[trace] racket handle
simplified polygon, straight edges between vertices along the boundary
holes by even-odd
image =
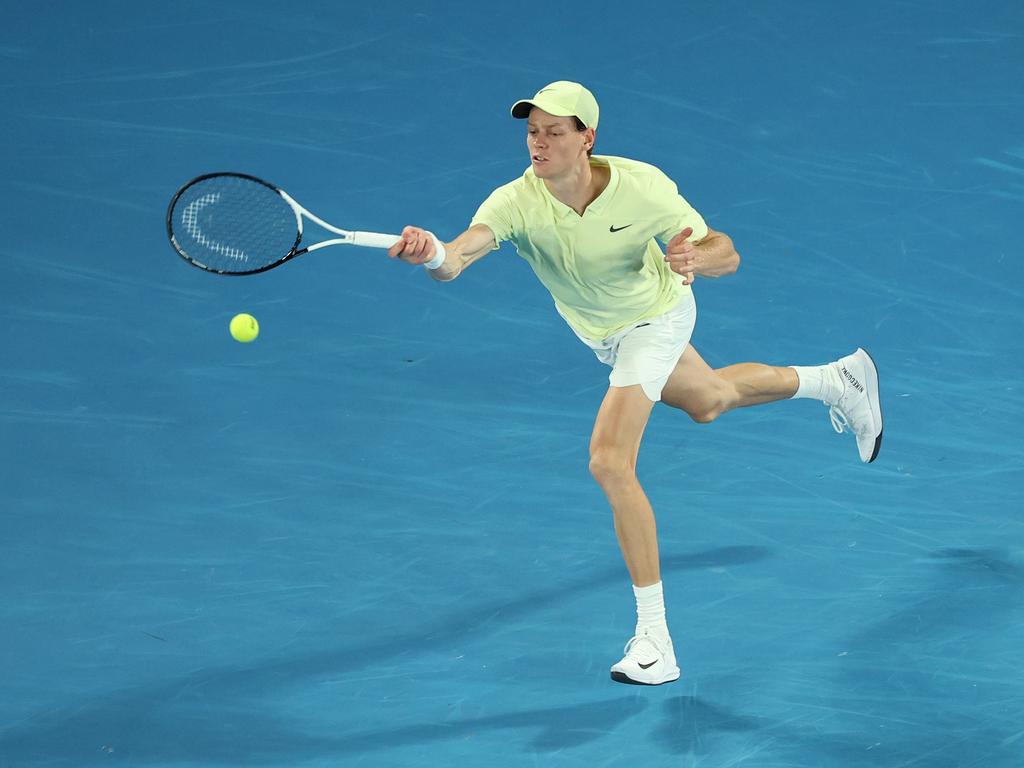
[[[388,249],[402,238],[396,235],[368,232],[352,232],[351,244],[361,246]]]
[[[351,244],[359,246],[382,248],[389,248],[401,240],[400,236],[378,233],[356,231],[351,233]],[[424,264],[428,269],[434,270],[442,266],[446,258],[446,251],[444,245],[432,232],[428,232],[434,243],[435,251],[433,258]]]

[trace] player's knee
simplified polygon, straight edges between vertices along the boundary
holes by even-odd
[[[691,409],[687,411],[688,414],[693,421],[700,424],[708,424],[714,421],[721,415],[723,411],[721,407],[713,406],[707,406],[697,409]]]
[[[732,388],[719,383],[719,386],[709,389],[685,410],[693,421],[700,424],[709,424],[731,408],[735,400],[735,393]]]
[[[592,451],[590,456],[589,469],[596,481],[602,486],[612,485],[631,480],[635,477],[635,472],[631,462],[626,454],[614,448],[599,448]]]

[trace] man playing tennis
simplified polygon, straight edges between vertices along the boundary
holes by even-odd
[[[638,621],[623,658],[611,667],[611,677],[618,682],[654,685],[675,681],[680,675],[666,622],[654,512],[635,474],[639,447],[654,403],[659,401],[686,412],[694,421],[707,424],[731,409],[792,398],[816,398],[829,405],[834,428],[854,432],[862,461],[871,463],[879,451],[883,431],[877,372],[871,358],[861,349],[835,362],[815,367],[776,367],[750,362],[712,370],[689,342],[697,315],[691,285],[696,277],[719,277],[736,272],[740,259],[729,236],[710,229],[667,176],[653,166],[617,157],[591,155],[600,113],[592,93],[578,83],[559,81],[542,88],[533,98],[514,103],[511,116],[527,120],[530,165],[523,176],[495,190],[480,207],[467,230],[445,245],[421,228],[407,226],[388,254],[414,264],[426,264],[435,280],[449,281],[505,241],[511,241],[554,298],[556,308],[583,343],[611,368],[610,385],[597,414],[590,444],[590,470],[609,500],[621,549],[634,586]]]

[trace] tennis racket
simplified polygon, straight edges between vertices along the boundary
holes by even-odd
[[[275,185],[248,174],[222,172],[203,175],[191,180],[175,193],[169,205],[166,218],[167,234],[176,252],[189,263],[208,272],[225,275],[251,275],[269,270],[308,252],[335,245],[354,245],[388,249],[402,238],[397,235],[344,230],[331,225],[312,213]],[[337,236],[302,247],[304,217]]]

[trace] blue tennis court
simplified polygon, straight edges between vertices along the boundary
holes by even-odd
[[[1023,290],[1019,220],[1024,194],[1024,6],[1014,3],[605,2],[537,6],[491,3],[183,3],[8,3],[0,39],[2,136],[0,442],[0,767],[661,766],[1019,768],[1024,764]],[[585,82],[602,105],[596,151],[659,165],[712,226],[731,235],[744,261],[735,277],[698,281],[695,343],[709,363],[821,364],[864,345],[878,363],[886,411],[885,443],[875,464],[861,464],[851,437],[833,435],[824,406],[804,399],[734,412],[705,427],[662,405],[654,409],[638,470],[658,516],[665,593],[682,679],[655,689],[618,685],[608,679],[636,616],[606,499],[587,471],[587,443],[608,373],[576,339],[528,267],[507,244],[446,286],[374,249],[328,248],[262,275],[229,279],[190,268],[167,244],[164,217],[170,195],[192,176],[221,169],[254,173],[279,185],[328,222],[382,233],[420,224],[449,239],[465,228],[481,200],[530,164],[511,104],[557,78]],[[241,345],[228,336],[229,318],[243,311],[259,318],[259,340]]]

